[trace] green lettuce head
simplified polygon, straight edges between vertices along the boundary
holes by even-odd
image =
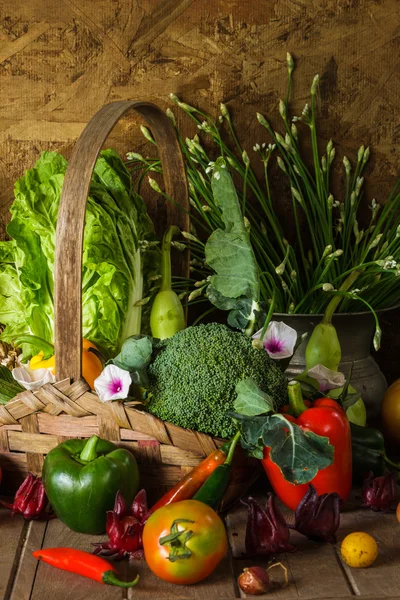
[[[84,238],[82,284],[83,336],[93,342],[108,356],[115,356],[125,338],[141,332],[142,308],[137,303],[149,294],[149,288],[158,271],[159,252],[155,245],[155,232],[142,198],[133,191],[130,175],[118,154],[112,150],[105,150],[100,155],[95,167],[87,203]],[[1,338],[8,342],[22,334],[32,334],[53,342],[54,322],[54,262],[57,214],[67,163],[62,156],[54,152],[44,152],[33,169],[29,170],[15,185],[15,200],[10,210],[12,217],[7,229],[11,241],[0,242],[0,322],[7,326]],[[36,350],[25,347],[24,354],[26,358]]]

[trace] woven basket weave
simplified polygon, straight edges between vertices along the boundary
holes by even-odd
[[[93,169],[99,152],[112,128],[128,110],[135,109],[147,122],[157,143],[163,168],[166,193],[177,201],[163,204],[158,211],[158,220],[163,230],[170,224],[177,224],[181,229],[188,230],[189,205],[184,163],[175,131],[166,115],[157,106],[144,102],[131,101],[110,103],[104,107],[94,116],[78,139],[66,173],[59,209],[57,226],[55,268],[55,347],[58,383],[45,385],[36,392],[24,391],[6,405],[0,407],[0,462],[4,476],[3,491],[14,491],[29,471],[40,476],[45,455],[58,444],[69,438],[87,438],[94,434],[131,449],[140,464],[141,484],[148,490],[150,501],[156,498],[217,447],[221,445],[222,441],[198,432],[184,429],[163,421],[122,401],[102,403],[81,377],[81,338],[82,334],[81,293],[82,254],[85,208]],[[230,503],[243,493],[257,476],[257,461],[247,460],[239,451],[235,460],[232,481],[224,503]],[[178,272],[188,273],[189,254],[180,254],[173,265]]]

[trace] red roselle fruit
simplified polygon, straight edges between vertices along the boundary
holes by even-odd
[[[16,514],[20,514],[27,520],[35,519],[38,520],[48,520],[54,517],[54,513],[52,511],[44,489],[43,483],[41,479],[29,473],[17,491],[12,504],[0,501],[0,504],[8,508],[12,511],[12,515]]]
[[[94,554],[100,554],[118,559],[122,559],[126,556],[137,559],[143,557],[142,534],[144,526],[148,513],[147,497],[145,490],[140,490],[136,496],[129,510],[125,500],[118,490],[113,511],[107,511],[106,530],[109,540],[105,542],[93,544],[96,546]]]
[[[362,506],[370,508],[374,511],[389,511],[393,506],[397,497],[397,489],[396,485],[397,477],[397,473],[393,472],[375,478],[371,471],[364,479],[362,491],[363,502]]]
[[[297,508],[295,514],[295,524],[293,528],[310,539],[318,541],[326,541],[332,543],[336,543],[336,538],[335,534],[340,524],[340,509],[342,501],[338,493],[333,493],[318,495],[314,486],[310,483],[308,492],[303,498]]]
[[[280,553],[289,552],[293,552],[297,549],[289,543],[290,530],[281,512],[276,505],[276,497],[269,493],[265,510],[250,496],[245,503],[248,507],[248,515],[245,540],[246,554],[249,556],[258,556],[256,555],[271,556]]]

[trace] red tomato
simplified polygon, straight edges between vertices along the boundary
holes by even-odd
[[[185,500],[165,506],[155,511],[146,522],[143,533],[143,545],[146,562],[153,573],[160,578],[168,582],[178,584],[191,584],[201,581],[211,574],[227,552],[227,538],[223,522],[212,508],[196,500]]]

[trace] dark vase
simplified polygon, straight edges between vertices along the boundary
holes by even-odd
[[[342,358],[339,369],[347,376],[353,362],[354,364],[351,384],[360,392],[366,407],[368,420],[375,420],[379,415],[381,402],[387,387],[387,382],[377,363],[371,355],[371,346],[375,325],[371,312],[361,312],[359,313],[341,313],[334,315],[332,322],[336,329],[342,350]],[[301,315],[275,314],[274,319],[285,323],[296,330],[299,336],[307,331],[310,337],[313,328],[322,320],[322,315]],[[296,376],[305,369],[305,350],[307,343],[307,338],[298,348],[286,372],[290,376]]]

